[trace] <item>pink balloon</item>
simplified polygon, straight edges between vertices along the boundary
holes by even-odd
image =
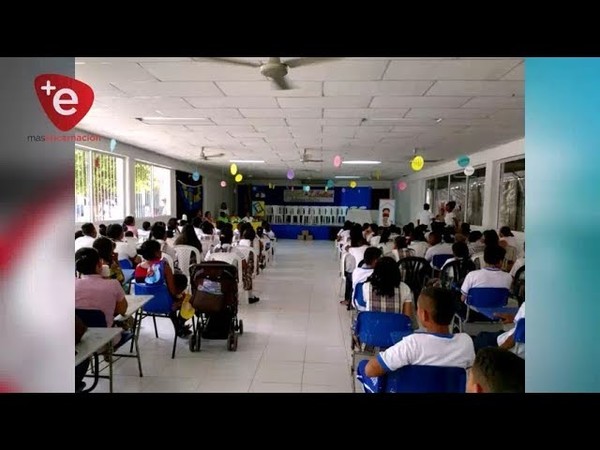
[[[400,191],[404,191],[407,187],[407,183],[405,181],[402,181],[398,182],[398,188]]]
[[[334,158],[333,163],[336,168],[341,166],[342,162],[341,156],[337,155]]]
[[[224,188],[225,186],[226,188],[227,184],[225,180],[223,180],[220,182],[220,186]]]

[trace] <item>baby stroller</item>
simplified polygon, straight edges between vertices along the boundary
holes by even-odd
[[[190,352],[200,351],[202,338],[207,339],[226,339],[228,351],[237,351],[238,333],[243,334],[243,321],[237,317],[238,307],[238,285],[237,270],[235,266],[219,261],[208,261],[195,265],[192,269],[192,298],[191,303],[195,310],[196,319],[193,323],[193,333],[189,340]]]

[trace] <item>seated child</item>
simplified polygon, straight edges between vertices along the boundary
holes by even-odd
[[[369,386],[368,390],[378,382],[377,378],[407,365],[421,365],[459,367],[467,369],[472,365],[475,355],[472,338],[466,333],[449,334],[449,327],[454,315],[454,302],[450,291],[439,288],[424,288],[418,299],[417,315],[419,323],[427,332],[417,332],[405,337],[401,341],[370,359],[364,368],[364,377],[359,373],[359,379],[365,386]]]
[[[469,373],[467,380],[467,393],[525,393],[525,360],[507,350],[499,348],[488,347],[480,350],[477,354],[473,365]]]

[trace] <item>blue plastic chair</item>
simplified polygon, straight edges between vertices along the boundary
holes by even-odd
[[[172,308],[173,300],[168,290],[167,284],[148,285],[144,283],[136,283],[134,286],[134,291],[136,295],[153,295],[152,299],[143,306],[142,317],[151,316],[153,320],[156,339],[159,337],[156,322],[156,317],[166,317],[170,319],[172,312]],[[177,337],[177,331],[174,326],[174,338],[172,352],[172,358],[176,357],[175,356]]]
[[[361,282],[356,284],[353,294],[353,301],[355,308],[357,305],[363,308],[366,308],[366,302],[364,298],[363,289],[364,282]]]
[[[437,254],[439,255],[434,255],[432,259],[432,264],[435,269],[440,270],[444,264],[447,260],[453,257],[453,255],[451,254]]]
[[[119,266],[123,269],[131,270],[134,269],[133,263],[128,259],[120,259],[119,262]]]
[[[510,294],[510,290],[505,288],[474,288],[469,290],[469,291],[466,301],[467,306],[485,315],[490,318],[494,318],[494,313],[511,313],[514,308],[506,308]],[[468,309],[467,311],[467,321],[468,319]]]
[[[355,333],[361,343],[371,346],[381,348],[387,348],[395,344],[396,342],[392,333],[407,332],[412,331],[412,323],[410,318],[404,314],[390,313],[371,311],[363,311],[358,314]]]
[[[525,342],[525,318],[522,318],[517,321],[515,328],[514,335],[513,335],[515,343],[524,344]]]
[[[366,393],[464,393],[466,389],[466,369],[457,367],[428,366],[414,365],[406,366],[380,377],[372,378],[365,375],[365,368],[368,361],[360,361],[357,370],[357,378],[363,385]]]

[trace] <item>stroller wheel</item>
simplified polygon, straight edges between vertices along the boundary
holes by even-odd
[[[243,320],[240,319],[238,322],[238,331],[240,335],[243,334]]]
[[[237,349],[237,335],[234,333],[230,333],[227,340],[227,349],[230,351],[236,351]]]

